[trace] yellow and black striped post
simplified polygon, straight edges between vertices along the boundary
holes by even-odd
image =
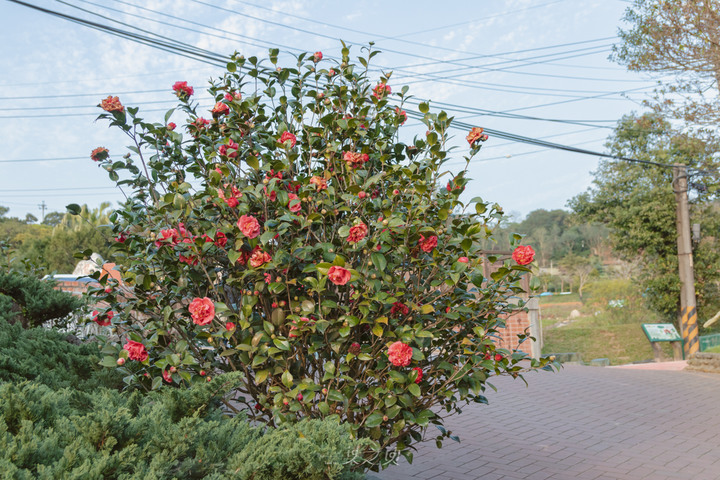
[[[682,310],[681,325],[683,340],[685,358],[687,358],[695,353],[699,352],[699,341],[697,319],[697,309],[694,307],[684,307]]]
[[[684,349],[684,357],[686,358],[699,351],[699,339],[698,332],[694,273],[691,238],[688,198],[687,166],[675,163],[673,174],[673,188],[676,198],[676,216],[679,276],[681,284],[681,316],[680,320]]]

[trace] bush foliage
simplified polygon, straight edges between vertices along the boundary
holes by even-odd
[[[19,322],[23,327],[28,328],[40,325],[49,320],[61,319],[82,305],[82,300],[64,292],[53,289],[53,282],[40,279],[31,275],[27,275],[14,270],[0,271],[0,304],[3,308],[0,312],[0,319],[4,319],[10,322]]]
[[[100,116],[132,139],[131,153],[118,160],[101,147],[92,156],[132,197],[112,217],[118,237],[115,252],[124,282],[99,293],[114,312],[110,327],[123,341],[106,347],[105,365],[114,366],[118,357],[128,361],[120,368],[129,382],[157,388],[165,382],[187,386],[226,371],[244,372],[238,400],[247,404],[255,419],[275,426],[305,418],[336,417],[351,424],[355,435],[376,439],[381,447],[405,450],[432,423],[443,423],[435,411],[456,412],[461,402],[484,402],[485,381],[492,375],[520,375],[524,370],[547,366],[547,360],[526,362],[523,352],[496,348],[492,338],[508,315],[525,307],[510,299],[522,293],[519,280],[530,269],[509,259],[488,278],[483,277],[480,242],[492,236],[491,228],[502,216],[501,208],[476,198],[465,204],[459,198],[468,181],[464,170],[453,176],[447,170],[450,116],[430,112],[427,103],[419,106],[428,133],[408,144],[399,141],[399,129],[408,116],[402,109],[409,88],[392,93],[389,73],[372,82],[367,65],[377,52],[371,51],[353,66],[348,48],[342,48],[342,60],[331,65],[320,54],[299,56],[294,66],[278,67],[278,50],[270,50],[269,62],[234,54],[225,75],[208,89],[218,103],[206,114],[192,100],[193,88],[182,81],[174,85],[186,133],[169,120],[175,110],[168,112],[163,123],[145,122],[134,107],[125,107],[117,96],[102,100]],[[487,137],[477,127],[469,133],[466,166]]]
[[[123,385],[120,373],[99,367],[101,357],[97,343],[75,344],[68,341],[67,335],[43,328],[24,329],[18,324],[10,324],[0,318],[0,382],[18,382],[26,380],[33,380],[54,389],[69,387],[82,391],[91,391],[99,387],[119,388]]]
[[[145,396],[138,391],[128,394],[106,389],[83,393],[71,388],[56,390],[34,382],[0,384],[0,470],[4,478],[53,480],[60,478],[105,479],[237,479],[270,480],[363,478],[351,471],[362,443],[351,439],[349,429],[329,420],[323,421],[313,420],[268,430],[250,426],[243,415],[227,418],[219,407],[222,396],[238,377],[229,376],[185,390],[167,389]]]

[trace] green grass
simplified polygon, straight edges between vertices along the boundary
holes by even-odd
[[[556,312],[557,318],[546,317],[546,310],[541,307],[544,341],[543,354],[567,352],[580,352],[584,363],[596,358],[608,358],[613,365],[652,360],[654,357],[652,348],[642,330],[641,323],[653,323],[658,320],[646,312],[635,313],[630,311],[601,311],[583,316],[562,327],[551,328],[556,322],[568,318],[569,312],[563,317],[563,311]],[[661,344],[663,351],[668,360],[672,358],[672,347],[668,344]]]
[[[720,353],[720,345],[716,345],[718,346],[711,347],[703,351],[706,353]]]

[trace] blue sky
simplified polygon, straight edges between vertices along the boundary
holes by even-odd
[[[533,0],[429,2],[372,1],[152,0],[27,0],[27,3],[125,29],[136,27],[222,54],[265,55],[268,47],[277,45],[289,63],[289,52],[322,50],[326,59],[339,56],[340,38],[353,45],[354,53],[371,40],[382,53],[375,58],[375,68],[394,71],[390,84],[397,90],[405,84],[418,99],[431,99],[434,110],[444,109],[467,123],[601,152],[613,125],[623,114],[643,110],[641,103],[653,89],[653,79],[627,71],[607,59],[628,3],[620,0]],[[40,217],[39,203],[46,202],[49,211],[63,211],[67,203],[86,203],[93,208],[103,201],[118,202],[123,196],[89,158],[91,149],[105,145],[115,157],[125,153],[126,138],[95,119],[99,110],[94,106],[108,94],[119,95],[123,104],[139,106],[147,119],[160,119],[175,101],[170,88],[175,81],[185,80],[194,86],[201,105],[211,103],[205,89],[209,78],[221,75],[221,69],[112,36],[9,2],[0,3],[0,35],[3,44],[0,87],[0,204],[11,208],[10,215],[24,217],[27,212]],[[472,180],[464,195],[495,202],[518,217],[538,208],[563,208],[568,199],[587,189],[598,158],[490,138],[469,169]],[[478,109],[544,118],[581,121],[582,125],[484,115]],[[457,162],[448,167],[461,168],[465,131],[454,130]],[[404,141],[424,132],[425,128],[409,120],[402,133]]]

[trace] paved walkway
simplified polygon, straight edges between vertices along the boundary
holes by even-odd
[[[378,475],[383,480],[433,479],[442,480],[480,479],[485,480],[664,480],[669,479],[720,480],[720,375],[678,371],[661,371],[575,366],[567,366],[558,373],[540,372],[527,375],[529,387],[519,380],[499,378],[493,382],[499,391],[486,393],[491,405],[472,405],[464,408],[463,414],[446,420],[446,427],[461,438],[461,443],[446,441],[442,449],[436,449],[433,439],[420,445],[412,465],[404,460]]]

